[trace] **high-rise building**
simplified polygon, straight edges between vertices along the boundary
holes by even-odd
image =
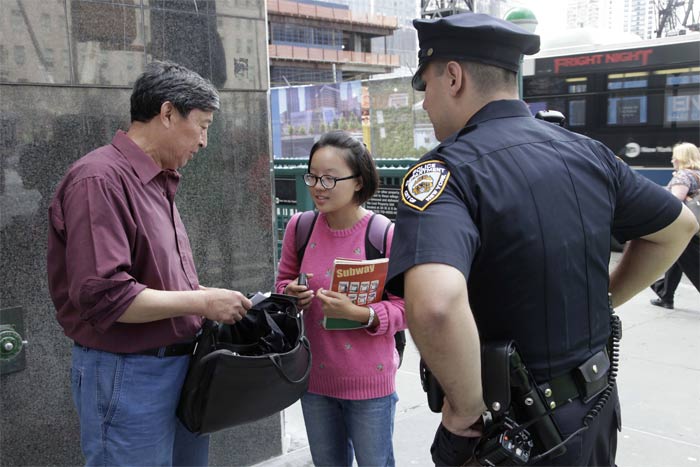
[[[387,54],[399,56],[400,68],[394,71],[398,74],[409,74],[417,68],[417,35],[411,21],[419,16],[419,0],[335,0],[338,2],[347,5],[351,11],[371,15],[383,15],[398,18],[398,28],[392,34],[372,39],[372,49],[378,51],[383,51]]]
[[[633,33],[641,38],[653,38],[657,26],[655,4],[654,0],[567,0],[567,15],[566,19],[567,29],[575,29],[584,28]]]
[[[621,31],[623,27],[623,0],[568,0],[567,7],[567,29],[588,28],[607,30]]]
[[[503,18],[509,9],[513,7],[512,2],[508,0],[473,0],[474,11],[478,13],[484,13],[499,18]]]
[[[655,32],[658,26],[657,15],[654,0],[624,0],[623,21],[623,31],[633,33],[644,39],[652,38],[656,36]]]
[[[270,73],[271,86],[334,82],[363,79],[372,75],[390,72],[399,67],[399,55],[383,49],[377,50],[375,39],[392,35],[399,27],[398,17],[360,11],[349,8],[347,3],[312,0],[267,0]]]

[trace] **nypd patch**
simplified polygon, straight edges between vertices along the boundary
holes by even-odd
[[[403,180],[402,193],[402,199],[405,204],[417,210],[422,211],[426,209],[429,205],[441,195],[445,188],[450,175],[449,171],[443,162],[438,160],[430,160],[421,163],[413,167],[405,176]]]

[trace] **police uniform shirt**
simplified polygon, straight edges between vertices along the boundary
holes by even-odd
[[[575,367],[604,346],[610,330],[607,296],[609,282],[610,234],[623,241],[652,233],[671,223],[680,214],[681,203],[661,187],[636,174],[601,143],[532,117],[526,104],[516,99],[490,102],[471,118],[467,125],[422,158],[404,177],[386,289],[403,297],[403,273],[415,265],[440,262],[457,268],[467,279],[470,305],[482,340],[515,339],[527,364],[538,380],[550,379]]]

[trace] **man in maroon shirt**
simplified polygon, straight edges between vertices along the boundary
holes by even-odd
[[[189,240],[174,200],[180,177],[178,172],[207,142],[207,130],[219,105],[219,95],[211,83],[186,68],[171,62],[152,62],[135,83],[131,98],[131,125],[127,132],[118,131],[110,144],[94,150],[73,164],[59,185],[49,207],[48,271],[49,289],[65,334],[73,341],[72,388],[81,426],[81,443],[87,465],[207,465],[209,437],[194,437],[176,419],[175,411],[202,316],[228,324],[242,319],[252,303],[240,292],[199,285]]]

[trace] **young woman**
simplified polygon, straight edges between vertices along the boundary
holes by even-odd
[[[659,297],[651,300],[651,304],[669,309],[674,309],[674,295],[684,272],[696,289],[700,292],[700,238],[696,235],[691,238],[687,247],[678,259],[665,274],[663,278],[654,283],[651,287]],[[672,178],[666,187],[679,199],[683,202],[700,194],[700,150],[693,143],[683,142],[673,147],[672,161],[675,171]]]
[[[311,345],[313,360],[308,391],[302,398],[302,407],[313,463],[318,466],[351,466],[355,456],[359,466],[394,466],[392,438],[396,403],[395,379],[399,358],[395,349],[394,334],[406,327],[403,300],[391,295],[385,300],[366,306],[355,305],[346,295],[329,291],[334,258],[365,259],[365,234],[372,212],[361,206],[377,191],[378,173],[367,147],[345,131],[333,131],[323,135],[310,151],[308,171],[304,178],[319,214],[312,231],[300,265],[295,245],[296,228],[300,213],[293,216],[286,227],[276,286],[277,292],[297,296],[303,309],[306,332]],[[322,324],[324,316],[349,319],[366,324],[363,329],[326,331]],[[299,285],[298,276],[302,272],[308,275],[308,286]],[[387,251],[390,251],[394,225],[388,231]]]

